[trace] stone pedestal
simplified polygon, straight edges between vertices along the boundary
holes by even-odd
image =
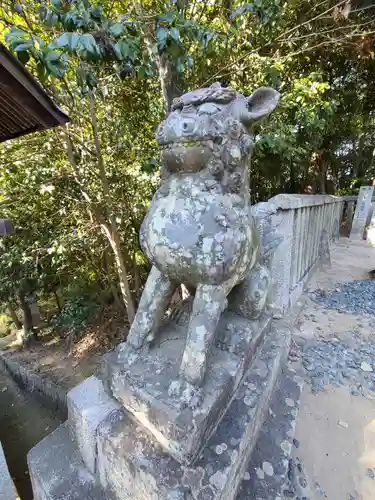
[[[122,411],[114,412],[98,427],[98,472],[102,486],[120,500],[236,500],[237,492],[244,475],[250,454],[253,450],[279,374],[289,343],[289,332],[273,328],[264,340],[245,375],[231,399],[224,415],[216,416],[216,426],[211,426],[211,437],[201,436],[199,455],[193,463],[187,464],[177,460],[171,455],[171,448],[167,451],[164,439],[157,439],[155,429],[152,436],[146,430],[150,418],[144,410],[141,419],[132,406],[132,413]],[[166,422],[165,428],[159,429],[166,435],[168,427],[176,422]],[[197,422],[192,415],[191,421],[196,423],[190,427],[193,436]],[[180,447],[180,452],[186,448]],[[157,425],[154,419],[153,426]]]
[[[182,404],[179,397],[169,395],[168,390],[171,382],[178,379],[181,361],[186,339],[187,324],[181,325],[172,322],[161,331],[156,342],[148,352],[139,354],[136,359],[129,358],[123,362],[118,362],[116,352],[107,357],[103,372],[105,384],[110,392],[139,423],[154,435],[155,439],[177,460],[183,463],[190,463],[194,461],[207,441],[218,425],[250,364],[259,345],[270,327],[271,317],[266,315],[261,321],[250,321],[230,312],[225,312],[220,321],[217,334],[217,344],[212,353],[209,367],[204,384],[200,391],[202,400],[198,407],[194,408]]]
[[[228,336],[234,318],[228,313],[223,316],[217,344],[213,354],[217,358],[211,366],[208,377],[217,369],[221,373],[209,382],[201,406],[195,410],[181,407],[163,391],[157,392],[163,373],[143,371],[145,383],[143,389],[136,375],[141,367],[135,363],[124,370],[110,356],[105,363],[104,376],[119,400],[110,397],[99,379],[91,377],[68,393],[68,421],[37,445],[27,456],[35,500],[73,500],[87,498],[94,500],[235,500],[248,498],[244,492],[247,486],[243,481],[249,474],[249,461],[258,439],[259,432],[268,414],[269,405],[278,383],[280,373],[289,349],[291,326],[281,321],[267,321],[256,330],[236,328],[232,336]],[[243,347],[243,342],[250,347],[247,367],[238,349]],[[232,369],[234,360],[239,361],[243,376],[239,379],[239,371]],[[178,354],[174,361],[166,354],[170,370],[178,361]],[[155,350],[162,357],[163,345],[161,340]],[[207,390],[215,385],[213,380],[223,380],[217,385],[218,391]],[[152,373],[157,375],[152,385]]]

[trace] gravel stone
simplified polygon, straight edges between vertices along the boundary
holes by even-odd
[[[301,350],[301,360],[304,371],[301,372],[305,379],[311,386],[313,394],[323,391],[327,391],[327,387],[331,385],[337,386],[348,385],[353,396],[362,396],[366,397],[369,392],[375,392],[375,372],[372,368],[375,364],[375,343],[369,341],[361,340],[360,334],[356,331],[346,332],[345,340],[341,340],[336,338],[329,338],[309,341]]]
[[[357,315],[367,314],[368,315],[375,316],[375,309],[374,305],[375,301],[375,280],[356,280],[341,285],[340,288],[336,288],[330,291],[327,291],[319,289],[310,293],[310,297],[317,302],[323,305],[328,309],[335,310],[339,312],[345,312]]]

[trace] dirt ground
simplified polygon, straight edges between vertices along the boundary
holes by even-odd
[[[375,500],[375,399],[353,396],[348,387],[328,386],[326,392],[319,392],[316,396],[311,392],[311,388],[306,382],[302,395],[296,430],[296,436],[300,447],[294,449],[294,457],[302,462],[308,479],[311,493],[309,499],[317,500],[323,498],[331,500]],[[375,267],[375,249],[365,242],[351,242],[347,239],[342,239],[333,249],[331,254],[332,266],[317,273],[308,289],[324,288],[329,289],[337,284],[359,279],[368,279],[368,272]],[[354,330],[360,331],[363,340],[375,333],[366,318],[325,309],[318,304],[308,299],[304,310],[299,320],[296,341],[300,338],[313,339],[333,337],[344,339],[347,332]]]
[[[73,387],[96,372],[100,364],[102,355],[114,348],[121,342],[127,330],[124,324],[124,319],[109,309],[97,320],[73,346],[70,351],[69,341],[50,335],[40,336],[40,340],[34,342],[26,349],[20,348],[16,343],[16,334],[0,339],[0,352],[11,359],[18,362],[33,372],[46,377],[68,389]]]

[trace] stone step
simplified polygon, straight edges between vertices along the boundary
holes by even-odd
[[[111,491],[118,500],[234,500],[243,477],[266,413],[288,351],[290,339],[290,330],[286,328],[282,329],[274,322],[270,331],[252,363],[226,413],[218,427],[193,465],[185,465],[172,458],[161,446],[134,418],[122,410],[114,411],[99,425],[97,436],[97,466],[101,484],[105,490]]]
[[[248,466],[236,500],[273,500],[283,498],[283,493],[288,480],[289,465],[293,444],[299,446],[294,440],[295,430],[303,382],[292,371],[285,369],[282,374],[278,390],[275,393],[266,417],[260,431],[259,436]]]
[[[28,463],[33,490],[34,500],[99,500],[110,499],[99,485],[95,478],[87,469],[84,465],[77,447],[73,441],[70,433],[69,424],[66,422],[34,447],[28,454]]]
[[[94,376],[91,376],[68,392],[67,396],[68,414],[68,419],[71,435],[76,444],[86,467],[93,475],[96,471],[96,435],[98,426],[111,412],[120,408],[119,403],[105,392],[102,382]]]

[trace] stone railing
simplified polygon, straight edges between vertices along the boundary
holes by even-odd
[[[304,287],[319,263],[329,256],[329,243],[334,239],[339,239],[340,225],[344,203],[343,198],[329,195],[309,195],[281,194],[272,198],[267,202],[258,204],[253,206],[253,212],[256,219],[267,214],[271,225],[283,239],[276,249],[271,264],[274,283],[274,303],[283,313],[293,306],[302,293]]]

